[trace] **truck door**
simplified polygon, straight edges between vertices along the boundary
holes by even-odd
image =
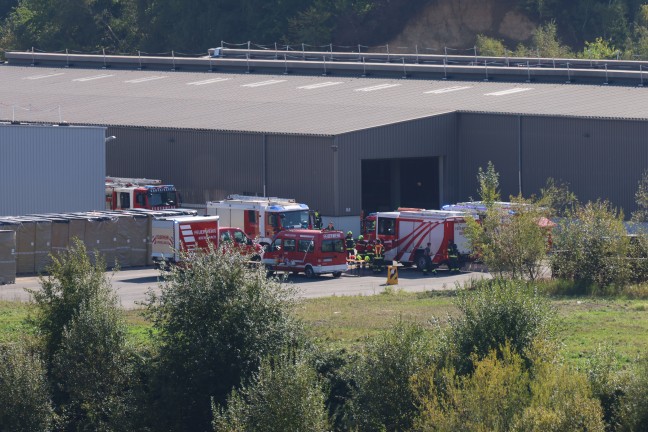
[[[118,208],[121,209],[128,209],[132,206],[130,205],[131,197],[131,196],[129,192],[120,192],[119,195],[119,201]]]
[[[132,207],[139,208],[148,208],[148,203],[145,191],[139,191],[137,190],[133,193],[135,193],[134,200],[134,206]]]
[[[244,231],[249,237],[255,238],[259,235],[258,214],[256,210],[244,210]]]
[[[279,227],[278,229],[279,224],[278,213],[268,212],[266,214],[266,237],[271,237],[275,234],[279,232]]]

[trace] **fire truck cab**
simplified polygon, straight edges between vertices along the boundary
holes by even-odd
[[[312,223],[308,206],[297,202],[293,199],[270,197],[261,197],[237,195],[231,195],[223,201],[207,202],[206,206],[208,215],[218,215],[223,225],[241,228],[250,238],[257,239],[259,243],[265,246],[269,245],[276,234],[285,229],[306,229],[312,227]]]
[[[317,275],[330,273],[336,278],[340,277],[342,273],[347,270],[347,257],[344,240],[344,233],[340,231],[294,229],[280,232],[275,236],[272,242],[263,255],[263,262],[270,273],[278,271],[297,273],[303,272],[307,278],[312,278]]]
[[[106,209],[113,210],[138,209],[136,208],[155,210],[171,209],[178,208],[180,204],[179,194],[173,185],[163,185],[160,180],[139,178],[106,177],[105,187],[106,205]]]
[[[408,210],[393,212],[376,212],[376,236],[383,242],[385,249],[384,256],[386,260],[396,261],[408,266],[414,264],[421,270],[428,266],[437,267],[444,264],[448,264],[448,257],[447,250],[450,243],[454,242],[461,256],[466,257],[470,256],[469,243],[464,233],[466,226],[465,217],[475,217],[462,212],[436,210]],[[430,254],[429,261],[425,254],[425,249],[430,242]]]

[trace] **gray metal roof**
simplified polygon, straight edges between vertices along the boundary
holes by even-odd
[[[316,76],[244,74],[170,71],[32,67],[1,65],[0,70],[0,120],[59,122],[59,107],[62,120],[77,124],[88,124],[203,129],[255,132],[332,135],[456,111],[466,111],[609,118],[648,119],[648,88],[568,84],[555,84],[373,78],[354,78],[346,76]]]

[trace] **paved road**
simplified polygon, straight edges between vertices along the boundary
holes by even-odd
[[[328,275],[313,279],[307,279],[303,275],[289,276],[287,282],[297,285],[300,297],[305,298],[352,295],[374,295],[384,291],[386,287],[386,274],[374,275],[368,271],[361,275],[357,275],[352,272],[344,273],[341,278],[335,279]],[[149,288],[157,290],[159,271],[149,267],[122,270],[113,277],[112,282],[120,297],[123,307],[127,309],[139,308],[138,303],[143,301]],[[446,271],[440,270],[436,276],[426,276],[415,270],[400,268],[398,285],[394,287],[409,292],[414,292],[449,289],[454,287],[456,283],[462,283],[474,278],[491,277],[487,273],[473,272],[463,272],[459,274],[450,274]],[[31,297],[24,288],[38,289],[40,285],[37,277],[17,278],[15,285],[0,285],[0,300],[29,301]]]

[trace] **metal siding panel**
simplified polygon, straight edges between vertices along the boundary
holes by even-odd
[[[569,187],[582,202],[592,201],[599,198],[609,200],[616,206],[623,208],[627,217],[636,207],[634,195],[643,172],[648,168],[648,122],[622,120],[617,121],[593,119],[580,119],[529,117],[523,119],[523,167],[525,190],[525,195],[538,194],[549,176],[569,183]]]
[[[202,204],[209,200],[219,200],[232,193],[263,194],[262,161],[263,135],[209,131],[120,127],[110,127],[108,133],[116,136],[118,140],[110,141],[107,150],[107,173],[118,176],[155,178],[176,186],[181,193],[185,203]]]
[[[511,115],[501,115],[460,113],[458,123],[458,157],[452,162],[450,168],[457,175],[449,180],[456,182],[454,201],[464,201],[470,198],[479,199],[477,175],[479,167],[485,169],[489,161],[493,163],[499,177],[502,199],[507,200],[509,196],[518,194],[518,135],[517,116]]]
[[[22,215],[32,213],[46,213],[95,210],[104,208],[105,154],[105,129],[97,127],[71,127],[32,125],[0,125],[0,215]]]
[[[334,215],[335,210],[334,199],[333,174],[335,153],[332,147],[333,139],[328,137],[323,137],[279,135],[267,135],[267,195],[293,198],[300,202],[306,203],[312,209],[317,209],[325,215]]]
[[[366,159],[385,159],[447,156],[452,150],[456,141],[456,114],[450,113],[381,127],[373,128],[341,135],[336,138],[339,149],[339,159],[340,163],[339,176],[340,191],[338,208],[340,213],[335,216],[360,215],[361,195],[361,160]],[[350,212],[346,213],[346,208],[351,208]]]

